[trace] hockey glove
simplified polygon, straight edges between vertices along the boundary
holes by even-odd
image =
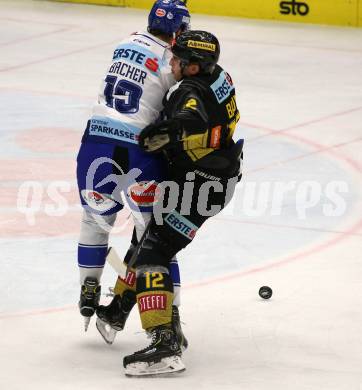
[[[170,149],[176,146],[175,144],[182,139],[182,130],[181,123],[177,120],[166,120],[160,122],[156,124],[152,124],[144,128],[141,132],[139,136],[139,145],[144,151],[152,153],[160,151],[164,149]]]

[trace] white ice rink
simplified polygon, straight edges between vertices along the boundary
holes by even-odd
[[[134,380],[123,377],[122,357],[146,345],[137,313],[133,312],[126,329],[113,346],[107,346],[99,336],[92,321],[90,331],[85,335],[76,305],[79,293],[76,255],[80,213],[75,183],[75,159],[81,136],[101,79],[119,39],[145,26],[147,12],[140,10],[32,1],[0,0],[0,249],[0,390],[108,390],[133,389],[362,390],[362,29],[290,24],[195,15],[192,20],[193,28],[210,30],[219,37],[222,47],[221,64],[233,75],[241,117],[236,135],[246,138],[244,178],[230,206],[220,215],[206,223],[195,240],[180,256],[183,287],[181,315],[190,346],[183,356],[188,370],[176,377]],[[111,241],[121,254],[125,252],[131,230],[129,226],[115,233]],[[266,284],[274,289],[272,300],[264,301],[257,296],[259,287]],[[103,280],[103,291],[113,284],[114,274],[106,268]]]

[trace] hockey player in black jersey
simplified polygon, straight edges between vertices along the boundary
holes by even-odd
[[[242,140],[235,143],[232,138],[239,116],[235,96],[235,90],[231,77],[217,63],[219,58],[220,48],[217,38],[210,33],[203,31],[189,31],[180,35],[173,44],[171,65],[174,76],[178,82],[165,96],[162,120],[145,128],[140,135],[139,145],[145,151],[151,153],[165,153],[169,162],[169,179],[176,183],[179,189],[177,206],[171,211],[161,213],[161,220],[154,215],[142,242],[136,249],[136,298],[143,328],[152,335],[152,342],[148,347],[124,358],[124,364],[126,375],[134,376],[160,374],[182,371],[185,367],[181,359],[181,348],[172,321],[172,306],[173,288],[169,270],[169,264],[172,257],[191,242],[197,231],[207,219],[221,210],[230,199],[234,191],[235,185],[240,178],[240,165],[242,154]],[[193,182],[193,191],[186,190],[186,183]]]

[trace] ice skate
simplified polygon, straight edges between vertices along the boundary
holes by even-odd
[[[99,303],[101,291],[101,287],[96,279],[92,277],[86,277],[84,283],[81,288],[80,298],[79,305],[80,314],[84,317],[84,321],[85,331],[87,331],[90,321],[90,319],[93,315]]]
[[[178,343],[183,351],[185,351],[186,350],[188,346],[188,342],[182,330],[180,318],[179,311],[177,306],[172,306],[172,327],[176,335]]]
[[[160,325],[149,332],[152,338],[151,344],[146,348],[125,357],[123,361],[126,376],[165,376],[184,371],[185,367],[181,359],[181,348],[178,343],[176,334],[171,326]]]
[[[114,296],[110,304],[106,306],[101,305],[97,308],[96,312],[97,316],[96,326],[99,332],[103,338],[108,344],[112,344],[116,336],[117,332],[123,330],[127,319],[133,307],[136,302],[136,297],[134,291],[125,291],[122,296],[118,295]]]

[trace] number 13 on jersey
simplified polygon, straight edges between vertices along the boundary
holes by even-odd
[[[139,102],[143,92],[142,88],[136,84],[132,82],[122,79],[117,82],[117,76],[108,75],[105,80],[106,85],[104,90],[104,94],[107,106],[113,108],[121,113],[128,114],[133,114],[139,112]]]

